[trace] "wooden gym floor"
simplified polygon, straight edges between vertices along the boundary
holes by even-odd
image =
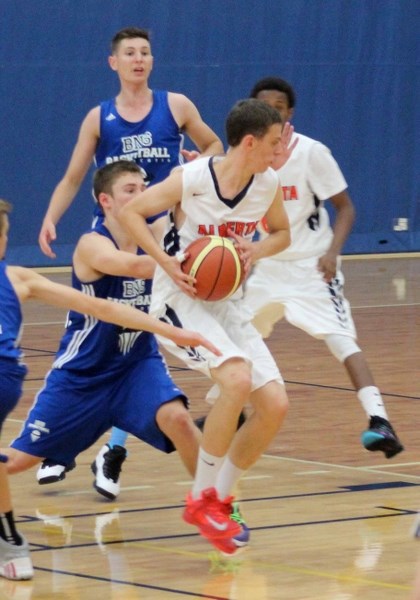
[[[420,557],[420,542],[410,534],[420,502],[419,376],[420,350],[420,260],[417,254],[381,257],[351,257],[344,261],[347,297],[351,302],[360,342],[383,394],[389,416],[407,449],[390,461],[380,453],[367,453],[358,438],[368,422],[341,365],[332,358],[322,342],[316,341],[284,322],[278,324],[268,343],[277,360],[287,384],[291,405],[286,424],[267,452],[242,480],[238,490],[244,515],[252,531],[251,546],[236,559],[223,559],[181,519],[182,503],[191,483],[176,454],[166,456],[129,437],[129,456],[123,467],[121,494],[115,503],[104,500],[93,490],[90,464],[107,435],[78,458],[77,468],[58,484],[39,487],[33,470],[10,478],[19,528],[30,542],[35,570],[34,581],[13,583],[0,578],[0,599],[167,600],[202,598],[220,600],[408,600]],[[22,400],[5,425],[1,445],[6,445],[16,434],[52,360],[64,325],[64,312],[29,302],[24,309],[26,322],[23,341],[29,371]],[[207,412],[203,398],[209,384],[205,378],[186,370],[169,358],[173,376],[191,398],[193,417]],[[50,277],[67,284],[68,273],[47,273]]]

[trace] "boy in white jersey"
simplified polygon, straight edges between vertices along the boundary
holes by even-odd
[[[282,128],[281,119],[276,110],[257,100],[243,100],[234,106],[227,117],[226,128],[229,149],[226,156],[198,159],[178,170],[163,182],[147,190],[125,206],[120,213],[120,218],[136,240],[158,263],[153,284],[151,314],[182,327],[192,324],[216,341],[223,355],[215,361],[208,352],[199,352],[162,342],[168,350],[186,363],[189,368],[203,372],[219,385],[221,392],[206,420],[193,488],[188,497],[183,519],[198,527],[201,534],[224,553],[232,554],[238,549],[233,539],[240,531],[239,525],[229,518],[232,499],[229,495],[235,482],[259,457],[279,430],[287,410],[287,397],[283,381],[274,360],[260,336],[241,309],[241,301],[232,299],[218,302],[203,302],[194,298],[194,280],[182,272],[176,255],[183,252],[191,241],[211,232],[233,236],[247,270],[258,259],[281,251],[290,244],[289,226],[275,172],[269,167],[277,160],[281,165],[293,151],[289,146],[291,127]],[[170,210],[163,250],[149,232],[145,219],[157,208],[161,211]],[[270,234],[263,240],[253,243],[252,239],[256,226],[265,214]],[[254,411],[245,424],[236,432],[237,421],[242,408],[249,401]],[[247,233],[240,237],[234,230]]]
[[[277,171],[283,191],[286,209],[290,222],[292,242],[287,249],[256,264],[246,286],[246,299],[254,316],[253,323],[264,337],[269,336],[275,323],[285,316],[289,322],[316,338],[324,340],[333,355],[342,362],[357,392],[358,397],[369,418],[369,426],[360,438],[366,450],[383,452],[388,459],[402,451],[403,447],[389,421],[380,392],[376,385],[366,360],[356,341],[356,334],[349,303],[343,295],[344,278],[340,268],[340,252],[351,230],[354,219],[354,207],[347,191],[347,184],[328,148],[318,141],[296,133],[294,137],[299,140],[296,150],[286,164]],[[277,110],[283,122],[288,122],[293,116],[296,95],[289,83],[276,77],[267,77],[256,83],[250,95],[263,101]],[[324,202],[329,198],[335,210],[335,222],[332,229]]]
[[[77,311],[86,317],[91,316],[104,322],[117,324],[124,328],[161,333],[173,337],[176,343],[185,344],[204,344],[211,349],[216,349],[200,335],[169,326],[132,307],[89,296],[68,286],[57,284],[29,269],[8,265],[3,258],[7,247],[9,224],[9,216],[12,206],[4,200],[0,200],[0,391],[0,431],[7,416],[15,407],[21,394],[26,368],[22,361],[20,342],[22,330],[22,316],[21,303],[28,300],[37,299],[52,305]],[[17,532],[14,518],[6,468],[8,449],[0,455],[0,576],[13,580],[30,579],[34,575],[28,545],[24,537]]]

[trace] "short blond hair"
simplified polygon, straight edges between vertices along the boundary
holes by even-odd
[[[12,205],[8,202],[2,199],[0,199],[0,235],[4,234],[3,233],[5,222],[5,215],[9,215],[12,210]]]

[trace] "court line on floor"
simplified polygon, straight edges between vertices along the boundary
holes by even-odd
[[[420,481],[420,476],[396,472],[381,471],[382,468],[388,469],[393,467],[393,465],[363,466],[354,466],[331,463],[327,463],[319,461],[314,461],[302,459],[265,454],[263,454],[262,458],[272,459],[280,461],[286,461],[304,464],[316,465],[326,467],[349,470],[353,470],[361,472],[370,472],[401,477],[407,477]],[[420,466],[420,462],[416,463],[405,463],[410,466],[416,465]],[[394,466],[404,466],[401,463]]]

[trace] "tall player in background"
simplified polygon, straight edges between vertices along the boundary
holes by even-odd
[[[223,152],[223,145],[217,135],[205,124],[193,102],[183,95],[178,93],[151,89],[148,82],[153,66],[153,59],[149,33],[145,30],[134,27],[119,30],[112,39],[109,61],[110,68],[117,73],[120,83],[120,91],[116,97],[102,102],[88,112],[82,123],[77,141],[67,170],[53,192],[39,235],[39,243],[42,250],[49,257],[56,258],[50,244],[56,240],[56,226],[73,201],[93,160],[98,168],[117,160],[133,160],[142,168],[147,185],[154,185],[167,177],[173,168],[180,164],[181,152],[189,161],[197,154],[182,149],[183,135],[187,135],[202,154],[217,154]],[[127,433],[114,428],[108,443],[102,447],[92,466],[96,477],[95,488],[107,498],[114,498],[119,494],[121,466],[127,455],[125,447]],[[66,466],[55,464],[48,459],[40,468],[37,475],[40,483],[52,483],[65,478]],[[102,218],[100,209],[95,205],[95,218]],[[154,226],[156,232],[160,224],[156,222]],[[156,220],[156,215],[148,221]]]
[[[132,307],[90,296],[68,286],[57,284],[29,269],[7,265],[4,259],[8,239],[10,204],[0,199],[0,401],[0,431],[7,416],[15,407],[21,395],[23,383],[27,370],[22,361],[20,342],[22,330],[22,318],[21,303],[33,299],[37,299],[62,308],[69,308],[80,313],[79,317],[91,324],[98,320],[108,323],[117,323],[122,329],[139,330],[144,336],[146,331],[160,333],[172,336],[176,343],[193,345],[202,343],[215,350],[216,349],[199,335],[175,328],[151,318],[143,312]],[[6,468],[7,457],[0,453],[0,576],[15,580],[33,578],[33,569],[28,544],[23,536],[16,529]],[[143,268],[150,268],[151,259],[144,256]],[[70,439],[70,447],[80,436],[80,431]],[[59,397],[59,402],[68,414],[68,408]],[[93,429],[88,422],[88,432]],[[190,428],[194,435],[194,425]]]
[[[402,451],[403,447],[389,421],[381,394],[375,383],[366,359],[356,342],[356,330],[352,319],[350,306],[343,294],[344,277],[341,271],[340,253],[353,225],[355,211],[347,190],[347,184],[339,167],[326,146],[319,142],[301,134],[293,133],[299,142],[290,159],[277,172],[283,190],[285,205],[291,228],[291,245],[282,252],[259,261],[255,266],[246,286],[246,299],[254,316],[254,324],[264,337],[269,336],[275,323],[284,316],[291,323],[316,338],[324,340],[332,354],[343,364],[357,392],[357,396],[369,418],[369,428],[361,434],[361,442],[368,451],[382,451],[388,459]],[[276,109],[285,123],[293,117],[296,93],[288,82],[276,77],[267,77],[255,83],[250,96],[261,100]],[[324,202],[329,199],[335,210],[335,222],[331,228]]]

